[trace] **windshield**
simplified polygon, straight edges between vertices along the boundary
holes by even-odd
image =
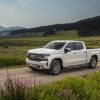
[[[59,50],[63,48],[63,46],[67,43],[65,42],[51,42],[47,44],[44,48],[53,49]]]

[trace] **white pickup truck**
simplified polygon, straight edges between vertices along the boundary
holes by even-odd
[[[83,66],[87,66],[89,68],[96,68],[97,62],[100,61],[100,50],[99,48],[95,49],[90,48],[86,48],[85,43],[82,41],[77,41],[61,40],[55,40],[57,41],[53,41],[49,43],[42,48],[32,49],[27,52],[26,62],[28,66],[29,67],[34,70],[37,69],[48,69],[50,73],[51,74],[55,75],[60,73],[61,70],[66,67]]]

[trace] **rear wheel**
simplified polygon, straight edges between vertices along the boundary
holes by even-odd
[[[93,69],[96,68],[97,64],[97,60],[96,57],[92,57],[89,63],[88,67]]]
[[[53,60],[51,64],[49,72],[51,73],[49,74],[56,75],[60,73],[62,64],[61,63],[59,60]]]

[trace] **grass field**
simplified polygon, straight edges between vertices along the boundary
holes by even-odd
[[[23,83],[17,79],[12,80],[9,76],[9,78],[7,82],[5,84],[5,88],[0,88],[0,100],[100,100],[100,72],[96,72],[96,73],[89,74],[89,75],[73,77],[67,77],[62,80],[45,85],[40,85],[42,84],[37,85],[36,86],[35,81],[32,83],[28,80],[24,83]],[[32,85],[33,83],[35,85]]]
[[[25,65],[25,58],[27,51],[28,50],[34,48],[40,47],[53,40],[80,40],[85,41],[85,42],[87,46],[98,47],[99,49],[100,45],[100,36],[90,37],[78,37],[77,31],[76,30],[73,30],[69,31],[62,31],[56,32],[58,33],[51,36],[41,37],[22,38],[0,38],[0,67],[7,67],[16,65],[20,66],[18,65]]]

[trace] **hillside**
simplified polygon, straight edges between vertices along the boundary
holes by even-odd
[[[9,33],[16,30],[24,29],[26,28],[18,26],[12,27],[6,27],[0,26],[0,37],[3,37],[8,36]]]
[[[71,23],[59,24],[44,26],[42,26],[34,28],[22,29],[12,30],[11,29],[8,33],[8,30],[6,30],[7,32],[3,31],[5,32],[5,36],[10,37],[24,37],[39,36],[43,36],[52,35],[58,33],[60,31],[76,30],[78,31],[78,35],[81,36],[96,36],[100,35],[100,16],[96,16],[98,17],[89,18],[75,22],[76,23]]]
[[[100,35],[100,16],[98,16],[96,17],[90,18],[79,21],[74,23],[62,24],[58,24],[46,26],[43,26],[34,28],[19,30],[12,31],[9,35],[14,36],[22,36],[20,35],[25,36],[32,36],[34,34],[36,35],[41,32],[43,36],[44,33],[44,36],[49,35],[55,34],[57,31],[64,30],[64,31],[67,30],[76,30],[78,31],[78,35],[81,36],[89,36]]]

